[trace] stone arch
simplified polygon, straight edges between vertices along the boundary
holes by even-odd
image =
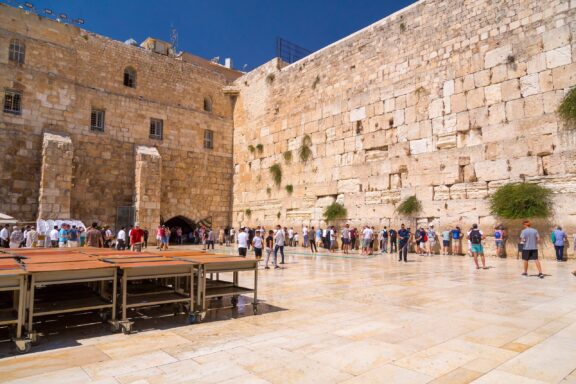
[[[184,242],[188,242],[189,237],[189,233],[195,230],[199,225],[194,221],[185,216],[177,215],[163,222],[163,224],[171,228],[177,227],[181,227],[182,229]],[[175,233],[173,231],[172,236],[175,236]]]

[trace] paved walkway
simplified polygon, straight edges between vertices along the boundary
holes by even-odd
[[[534,276],[522,278],[520,261],[488,258],[490,269],[477,271],[468,257],[422,257],[411,254],[409,263],[398,263],[395,256],[328,255],[311,256],[305,251],[288,249],[289,256],[284,270],[261,270],[260,289],[263,314],[253,317],[249,304],[237,310],[218,309],[203,324],[185,325],[183,320],[170,317],[139,328],[135,335],[110,334],[99,325],[69,329],[60,335],[47,335],[30,355],[0,358],[0,382],[35,384],[40,383],[116,383],[154,384],[167,383],[476,383],[576,383],[576,279],[569,272],[576,267],[573,262],[559,264],[549,261],[543,263],[547,277],[542,280]]]

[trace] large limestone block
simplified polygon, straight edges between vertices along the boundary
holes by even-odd
[[[354,122],[365,119],[366,117],[366,111],[365,107],[359,107],[361,108],[357,108],[350,111],[350,122]]]
[[[454,134],[450,134],[438,137],[436,143],[436,148],[441,149],[446,149],[455,148],[457,144],[457,136],[454,132]]]
[[[517,158],[509,160],[511,170],[510,171],[510,176],[513,178],[521,178],[527,176],[536,176],[540,173],[539,160],[538,156],[531,156],[529,157]]]
[[[557,28],[549,30],[543,33],[542,37],[545,51],[548,51],[568,45],[570,42],[570,29],[568,25],[564,25],[564,26]]]
[[[508,56],[512,55],[512,45],[506,45],[486,52],[485,57],[484,64],[485,68],[491,68],[503,63],[507,61]]]
[[[467,96],[466,95],[467,99],[466,105],[467,103],[467,109],[471,110],[482,106],[485,104],[484,88],[477,88],[472,90],[468,91]]]
[[[430,141],[427,137],[422,139],[416,140],[411,140],[410,143],[410,152],[413,156],[414,155],[425,153],[428,151]]]
[[[338,180],[338,193],[350,193],[359,192],[361,189],[361,184],[360,179],[354,179]]]
[[[481,161],[474,164],[475,173],[478,179],[484,181],[500,180],[505,179],[509,177],[509,168],[508,161],[504,159],[495,160]]]
[[[550,51],[546,51],[546,58],[547,68],[555,68],[564,65],[570,64],[572,59],[571,58],[571,49],[570,45],[565,45],[567,46],[560,47]]]

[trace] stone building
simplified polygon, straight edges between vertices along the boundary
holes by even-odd
[[[576,2],[565,0],[466,0],[422,0],[290,65],[275,59],[236,80],[235,87],[239,93],[234,112],[234,223],[273,225],[279,221],[294,226],[322,224],[322,209],[337,200],[347,207],[349,221],[354,225],[395,225],[408,220],[395,214],[396,205],[407,196],[416,195],[424,207],[416,219],[421,224],[434,224],[442,228],[458,224],[466,228],[477,221],[487,231],[498,221],[489,212],[487,196],[504,183],[524,181],[542,184],[554,191],[555,222],[563,224],[570,234],[576,231],[576,131],[562,126],[555,112],[560,101],[567,91],[576,84]],[[298,159],[298,148],[309,138],[312,157],[305,163]],[[281,185],[275,186],[270,173],[272,164],[280,164],[282,171]],[[258,144],[263,146],[262,152],[246,150]]]
[[[232,176],[232,102],[222,89],[242,73],[188,54],[175,54],[168,43],[149,38],[139,47],[112,40],[80,29],[0,4],[0,88],[2,92],[3,110],[0,115],[0,210],[24,221],[71,218],[111,225],[135,219],[143,228],[154,229],[161,219],[177,226],[202,221],[221,227],[230,223]]]

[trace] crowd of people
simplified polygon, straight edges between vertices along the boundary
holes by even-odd
[[[363,255],[372,255],[377,252],[386,253],[398,253],[398,261],[408,262],[408,253],[412,250],[417,254],[423,256],[431,256],[437,253],[444,255],[456,255],[463,254],[462,243],[467,242],[467,254],[473,257],[476,269],[487,269],[484,249],[486,234],[474,223],[466,233],[458,226],[446,228],[438,234],[433,224],[426,227],[420,226],[413,231],[403,224],[397,229],[385,227],[379,230],[369,226],[358,228],[345,224],[339,231],[334,225],[324,228],[303,226],[301,232],[303,237],[292,227],[283,227],[279,225],[267,231],[261,226],[254,228],[243,227],[238,230],[228,227],[218,230],[202,226],[187,233],[180,227],[169,228],[165,225],[159,225],[156,230],[157,250],[168,250],[171,244],[183,244],[186,240],[193,244],[201,244],[204,250],[214,249],[215,244],[230,246],[236,244],[240,256],[246,257],[249,250],[253,249],[256,259],[262,259],[265,252],[265,268],[270,269],[270,258],[274,269],[280,269],[279,264],[285,264],[284,247],[299,247],[310,248],[311,253],[318,253],[318,248],[323,248],[332,253],[340,250],[345,254],[356,251]],[[139,227],[138,222],[133,226],[120,228],[116,233],[108,226],[102,227],[95,223],[85,229],[64,223],[51,229],[44,236],[45,243],[41,244],[39,234],[31,224],[23,227],[5,225],[0,231],[0,246],[6,248],[35,247],[39,246],[54,247],[67,247],[88,246],[110,248],[121,250],[130,249],[140,251],[148,246],[148,231]],[[524,221],[524,228],[518,238],[518,251],[516,258],[522,257],[524,264],[524,275],[526,275],[529,261],[535,261],[540,277],[544,277],[538,258],[538,246],[542,240],[529,221]],[[554,246],[557,262],[565,262],[564,253],[569,240],[567,235],[559,225],[550,232],[550,241]],[[495,243],[495,256],[504,257],[507,232],[501,224],[494,228],[492,235]],[[573,243],[576,252],[576,234]]]

